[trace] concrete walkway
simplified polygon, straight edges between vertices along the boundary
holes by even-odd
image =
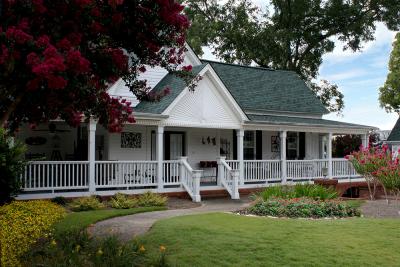
[[[157,220],[179,216],[215,212],[225,212],[238,210],[249,206],[250,201],[246,198],[241,200],[221,199],[217,199],[203,200],[200,207],[184,209],[179,209],[141,213],[132,215],[117,217],[99,222],[88,228],[89,233],[94,237],[117,236],[122,241],[128,241],[138,235],[142,235],[148,231]]]

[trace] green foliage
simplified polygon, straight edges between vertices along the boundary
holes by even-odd
[[[271,198],[281,198],[285,199],[300,198],[304,197],[311,198],[316,200],[320,199],[321,200],[334,199],[338,197],[338,194],[335,189],[325,187],[321,185],[307,184],[296,184],[295,186],[291,186],[279,185],[268,187],[258,195],[265,201]]]
[[[68,201],[67,200],[66,198],[61,196],[58,196],[51,199],[52,202],[62,206],[66,206]]]
[[[247,0],[231,0],[222,2],[215,0],[206,1],[186,0],[186,13],[192,21],[192,26],[189,30],[187,40],[196,52],[202,54],[201,46],[208,46],[212,48],[213,54],[227,62],[237,62],[248,65],[253,61],[260,66],[296,71],[300,76],[310,84],[312,89],[330,111],[334,112],[342,110],[344,106],[343,95],[336,86],[322,80],[319,84],[312,82],[317,78],[323,55],[332,51],[335,47],[334,39],[338,39],[345,43],[345,49],[356,51],[361,49],[363,42],[374,40],[375,22],[382,21],[393,30],[399,30],[399,22],[398,18],[399,2],[390,0],[332,1],[297,0],[278,0],[264,1],[260,9]]]
[[[342,201],[330,200],[323,201],[317,200],[313,200],[309,198],[295,198],[291,199],[271,198],[265,201],[260,201],[248,209],[248,212],[252,214],[264,216],[286,217],[297,218],[306,218],[310,217],[313,218],[336,217],[345,217],[360,216],[360,212],[355,208]]]
[[[386,111],[391,112],[395,112],[400,113],[400,66],[399,62],[400,58],[400,33],[398,33],[395,40],[393,44],[393,49],[391,53],[389,64],[389,72],[384,86],[379,89],[380,92],[379,99],[381,105]]]
[[[137,198],[137,202],[138,206],[142,207],[159,206],[165,206],[168,199],[168,198],[159,194],[154,193],[149,191],[148,191],[143,194],[139,195]]]
[[[4,203],[9,202],[13,197],[17,195],[20,190],[21,186],[20,179],[20,174],[23,172],[25,165],[24,155],[26,150],[25,146],[20,142],[11,138],[4,129],[0,127],[0,205]]]
[[[138,205],[138,201],[136,199],[132,198],[131,199],[128,195],[120,193],[117,193],[111,198],[110,203],[111,207],[115,208],[116,209],[127,209],[135,207]]]
[[[83,197],[75,199],[69,204],[69,208],[73,211],[83,211],[96,210],[101,209],[105,207],[105,205],[99,201],[99,199],[95,196],[91,196],[87,197]]]
[[[26,254],[24,258],[26,266],[76,266],[101,267],[116,266],[120,267],[129,266],[165,266],[158,257],[151,258],[146,255],[146,248],[135,240],[125,243],[120,242],[114,237],[109,237],[102,239],[94,239],[88,236],[87,231],[69,231],[61,238],[54,239],[48,238],[44,238],[30,251]]]

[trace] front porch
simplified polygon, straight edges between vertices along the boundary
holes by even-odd
[[[80,130],[76,136],[71,133],[72,129],[62,127],[68,136],[68,140],[64,140],[62,132],[58,133],[61,137],[55,137],[56,131],[44,133],[62,141],[41,151],[41,159],[29,162],[22,177],[23,193],[19,195],[19,199],[50,198],[57,196],[74,197],[94,194],[99,195],[111,195],[118,191],[133,194],[138,194],[148,190],[161,193],[187,192],[194,201],[201,201],[201,191],[226,190],[233,199],[239,199],[239,189],[263,187],[279,183],[283,184],[301,182],[311,182],[315,179],[336,178],[346,181],[360,178],[346,159],[332,158],[332,144],[333,132],[304,132],[302,128],[278,131],[267,129],[227,129],[167,127],[161,126],[130,125],[123,133],[109,134],[92,120],[86,126],[87,136]],[[83,141],[87,145],[86,158],[78,157],[70,151],[80,151],[78,155],[85,154],[74,146]],[[25,132],[18,137],[32,140],[32,135]],[[27,152],[27,158],[31,157],[34,151],[39,151],[36,144],[33,149]],[[54,150],[62,160],[53,160]],[[363,134],[363,139],[365,144],[368,136]],[[64,143],[73,143],[73,147]],[[71,158],[81,160],[65,160]]]

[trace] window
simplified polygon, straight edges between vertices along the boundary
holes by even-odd
[[[243,145],[244,149],[244,160],[251,160],[255,159],[255,132],[253,131],[245,131],[244,134],[244,141]]]
[[[288,132],[287,137],[287,159],[292,160],[297,159],[298,157],[298,136],[297,132]]]

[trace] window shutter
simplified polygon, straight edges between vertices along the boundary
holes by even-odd
[[[304,159],[305,157],[305,132],[300,132],[299,135],[299,159]]]
[[[261,160],[262,158],[262,131],[257,130],[256,133],[256,158],[257,160]]]

